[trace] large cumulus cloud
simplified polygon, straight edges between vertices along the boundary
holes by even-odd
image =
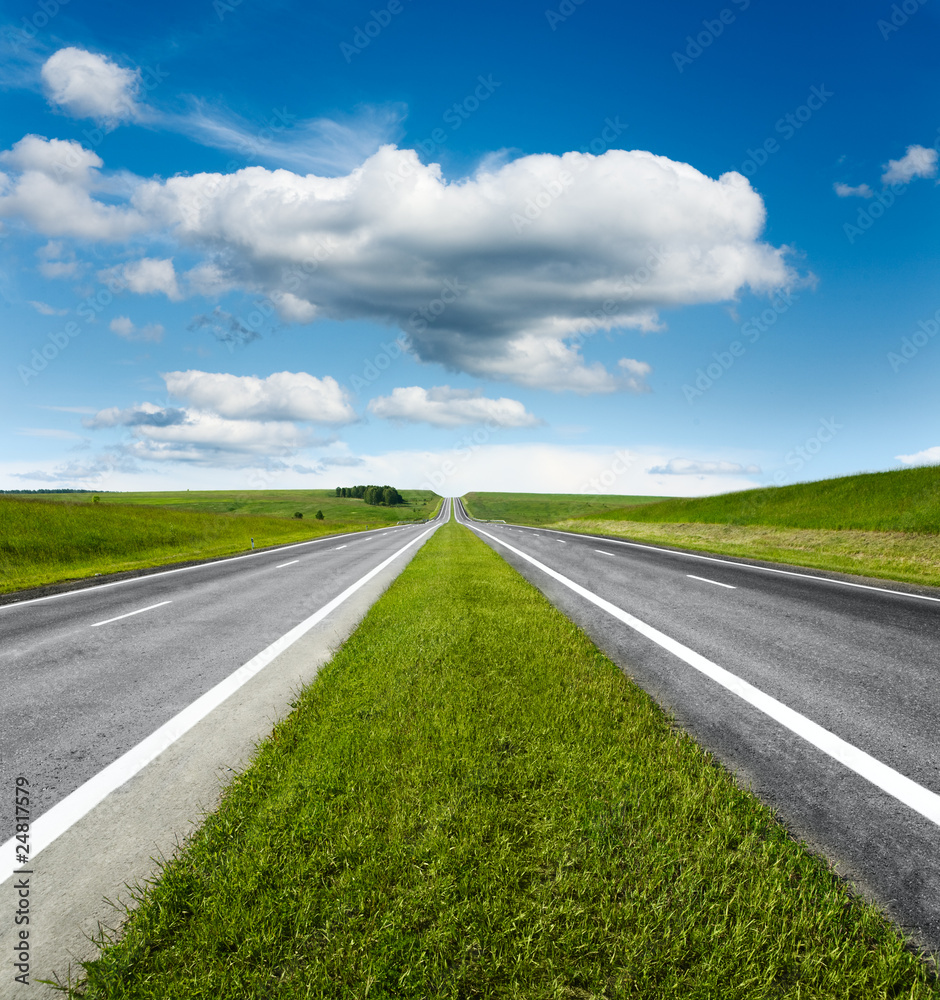
[[[643,388],[644,363],[625,357],[613,371],[585,362],[580,350],[588,333],[614,328],[659,329],[659,310],[683,305],[733,300],[748,288],[758,294],[794,284],[796,277],[786,260],[786,250],[760,241],[766,215],[762,200],[743,176],[730,172],[714,180],[687,164],[642,151],[610,150],[600,156],[577,153],[527,156],[452,182],[444,178],[437,164],[422,164],[414,151],[385,146],[346,176],[328,177],[251,167],[229,174],[204,174],[136,182],[122,208],[101,206],[101,239],[120,236],[119,211],[129,232],[143,224],[153,237],[199,253],[220,284],[290,302],[296,316],[368,319],[401,327],[418,357],[457,371],[534,386],[590,392]],[[76,184],[75,235],[90,236],[92,186]],[[62,209],[53,223],[34,211],[28,218],[36,228],[57,236],[68,230],[68,212]],[[6,178],[6,197],[0,187],[0,215],[21,212],[16,178]]]

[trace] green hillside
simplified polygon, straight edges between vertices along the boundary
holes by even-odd
[[[935,534],[940,532],[940,465],[862,474],[780,487],[751,490],[695,499],[670,499],[643,506],[632,505],[604,513],[604,520],[656,523],[698,523],[771,526],[791,528],[914,532]],[[590,518],[598,515],[587,512],[574,517]]]

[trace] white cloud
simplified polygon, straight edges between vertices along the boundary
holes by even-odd
[[[912,454],[895,456],[896,459],[907,465],[918,465],[935,464],[940,463],[940,446],[935,446]]]
[[[520,401],[504,397],[497,399],[483,397],[479,391],[453,389],[448,386],[434,387],[427,389],[417,386],[395,388],[390,396],[373,398],[368,405],[369,411],[381,418],[406,422],[423,422],[440,427],[454,427],[463,425],[484,423],[489,426],[508,427],[532,427],[543,422],[528,412]]]
[[[82,421],[83,425],[91,429],[97,429],[124,426],[164,426],[184,423],[187,418],[187,411],[180,409],[166,408],[146,402],[124,409],[113,407],[101,410]]]
[[[137,97],[140,82],[138,72],[123,68],[108,58],[74,47],[66,47],[55,52],[43,65],[41,74],[50,102],[75,118],[93,118],[108,127],[137,117]]]
[[[915,177],[929,178],[937,174],[938,164],[938,153],[936,149],[926,148],[919,145],[911,145],[907,147],[905,156],[898,160],[889,160],[881,179],[883,184],[902,183],[907,183]]]
[[[97,192],[113,193],[115,185],[100,175],[101,159],[75,141],[51,140],[35,135],[27,135],[7,151],[0,152],[0,163],[7,164],[18,172],[16,177],[0,172],[0,217],[21,218],[36,231],[48,236],[70,236],[89,239],[120,240],[140,231],[145,223],[136,211],[125,204],[109,204],[92,196]],[[127,187],[122,177],[117,188]]]
[[[51,316],[62,316],[68,313],[68,309],[57,309],[42,301],[28,300],[28,304],[32,306],[36,311],[42,315]]]
[[[140,258],[111,271],[100,272],[98,277],[103,280],[115,273],[122,279],[128,289],[137,294],[146,294],[163,293],[172,301],[178,301],[182,299],[172,259]]]
[[[357,417],[349,402],[347,393],[331,375],[319,378],[304,372],[279,372],[264,378],[189,370],[164,373],[163,377],[169,393],[200,410],[209,411],[227,419],[248,419],[279,421],[297,420],[329,424],[347,424],[355,421]]]
[[[834,183],[834,190],[838,197],[855,197],[870,198],[873,196],[873,192],[869,185],[864,183],[854,187],[841,182]]]
[[[471,177],[447,182],[437,164],[422,164],[414,151],[385,146],[346,175],[333,177],[251,167],[236,172],[123,182],[130,192],[121,204],[90,200],[93,179],[83,185],[73,178],[59,185],[64,203],[44,213],[35,202],[15,195],[24,178],[7,178],[0,214],[22,216],[41,232],[119,239],[146,226],[154,240],[175,239],[182,249],[205,253],[212,282],[270,297],[285,319],[307,323],[310,318],[367,319],[401,326],[418,358],[458,371],[543,388],[591,393],[643,389],[644,362],[626,358],[613,370],[585,362],[580,350],[586,335],[615,328],[659,330],[659,311],[688,304],[733,301],[746,289],[763,294],[799,281],[785,260],[788,251],[759,241],[766,217],[763,202],[743,176],[731,172],[714,181],[689,165],[641,151],[609,150],[601,156],[577,153],[528,156],[507,163],[496,161]],[[169,270],[160,290],[179,295],[179,284]],[[89,154],[85,175],[94,178],[101,161]]]
[[[698,476],[729,475],[753,475],[760,474],[761,470],[759,466],[751,464],[746,465],[725,461],[703,461],[674,458],[662,465],[650,467],[648,471],[652,474],[659,475],[694,475]]]
[[[139,329],[127,316],[118,316],[109,323],[110,330],[125,339],[131,341],[144,341],[161,342],[166,329],[159,323],[148,324]]]

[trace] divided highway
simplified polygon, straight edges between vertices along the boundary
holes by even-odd
[[[597,537],[472,520],[458,500],[455,514],[539,589],[703,745],[776,810],[790,831],[835,862],[836,868],[927,948],[940,953],[940,598],[852,585],[847,581],[814,578],[811,571],[776,572],[768,568]]]

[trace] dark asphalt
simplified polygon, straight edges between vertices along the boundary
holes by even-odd
[[[155,575],[149,575],[40,600],[0,606],[0,676],[4,690],[0,710],[0,787],[11,789],[16,776],[25,775],[30,782],[34,820],[306,618],[319,609],[429,526],[418,524],[331,537]],[[162,603],[170,602],[108,624],[95,624]]]
[[[809,579],[811,571],[783,575],[731,561],[705,561],[666,549],[630,547],[611,540],[495,523],[471,522],[707,658],[933,792],[940,794],[940,604],[898,591],[886,593],[846,586],[835,580]],[[586,632],[600,648],[777,813],[792,834],[832,860],[839,871],[865,895],[873,899],[918,943],[940,954],[940,828],[646,638],[487,537],[482,538]],[[458,520],[470,521],[458,501]]]

